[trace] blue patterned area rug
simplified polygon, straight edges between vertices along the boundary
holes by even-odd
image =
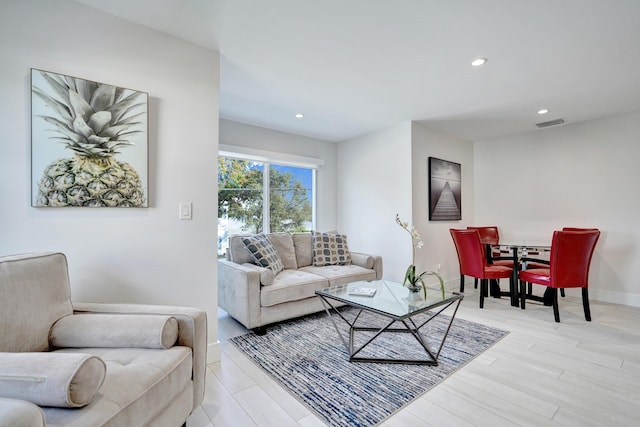
[[[375,426],[424,393],[508,334],[509,332],[456,318],[438,360],[439,366],[411,365],[405,364],[349,362],[347,351],[327,313],[323,312],[271,326],[265,335],[259,336],[252,333],[230,339],[239,349],[330,426],[351,426],[364,427]],[[411,359],[424,358],[424,351],[410,334],[384,333],[367,347],[368,353],[361,356],[387,356],[393,358],[400,356]],[[442,314],[421,329],[431,348],[435,352],[451,318]],[[381,317],[362,312],[357,325],[380,325]],[[333,316],[344,337],[348,340],[348,327],[342,319]],[[361,343],[368,339],[367,332],[357,332],[356,343]],[[356,310],[345,308],[342,312],[351,320],[356,314]],[[419,324],[420,316],[413,319]]]

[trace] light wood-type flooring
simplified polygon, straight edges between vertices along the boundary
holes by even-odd
[[[474,426],[640,426],[640,308],[591,301],[592,322],[585,322],[579,292],[570,289],[560,301],[561,323],[554,323],[552,309],[535,302],[528,302],[526,311],[510,306],[507,299],[486,298],[484,310],[479,309],[477,291],[467,284],[467,292],[458,313],[458,317],[508,330],[510,334],[422,396],[382,423],[381,427]],[[245,328],[220,310],[218,335],[222,346],[222,361],[209,365],[204,403],[188,420],[188,427],[302,427],[325,426],[318,418],[240,353],[226,339],[246,332]]]

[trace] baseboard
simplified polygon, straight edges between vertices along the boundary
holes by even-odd
[[[221,351],[220,342],[218,341],[214,343],[209,343],[207,347],[207,359],[206,364],[212,363],[219,362],[221,358]]]
[[[614,291],[603,290],[595,289],[591,287],[589,289],[589,299],[604,302],[619,304],[636,307],[640,307],[640,294],[633,294]]]

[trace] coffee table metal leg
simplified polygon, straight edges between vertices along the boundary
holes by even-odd
[[[322,296],[318,295],[322,303],[325,310],[333,324],[335,329],[343,343],[347,351],[350,355],[350,347],[340,331],[331,313],[330,309],[333,309],[335,313],[336,313],[351,327],[352,327],[351,323],[327,300]],[[356,321],[360,314],[360,313],[357,314]]]
[[[350,360],[355,360],[360,359],[355,356],[373,341],[382,333],[389,330],[389,327],[396,321],[392,319],[389,323],[381,328],[373,328],[355,327],[355,321],[350,326],[349,351],[350,356]],[[355,349],[355,337],[354,335],[355,331],[365,331],[376,332],[368,341],[359,347],[360,348]]]
[[[349,355],[349,360],[356,362],[399,363],[411,364],[438,365],[438,357],[449,334],[452,324],[460,304],[462,300],[460,299],[447,304],[419,325],[417,325],[411,317],[404,319],[395,319],[391,318],[390,322],[380,328],[376,327],[357,327],[356,323],[363,310],[361,308],[352,322],[346,319],[341,312],[326,299],[319,295],[324,308],[332,322]],[[425,351],[429,357],[428,359],[395,359],[368,357],[359,357],[356,355],[373,342],[373,341],[384,332],[390,332],[411,333]],[[424,337],[419,330],[457,301],[457,303],[453,314],[448,324],[437,351],[435,354],[430,348]],[[330,311],[333,310],[349,327],[349,338],[348,342],[340,331],[336,322]],[[355,345],[355,331],[375,332],[375,334],[362,345],[356,348]],[[404,328],[390,328],[396,322],[401,322]]]

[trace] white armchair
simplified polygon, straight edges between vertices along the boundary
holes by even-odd
[[[203,401],[206,364],[206,312],[195,308],[128,304],[71,303],[66,257],[58,252],[0,257],[0,426],[183,426],[189,415]]]

